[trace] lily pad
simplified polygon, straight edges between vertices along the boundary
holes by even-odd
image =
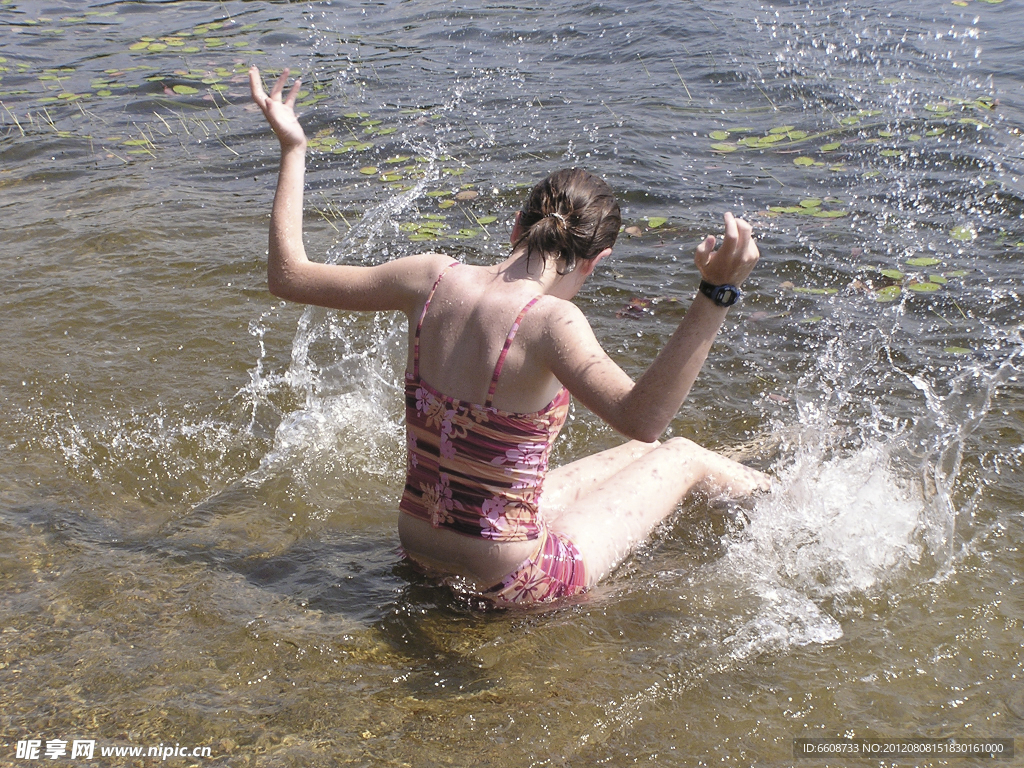
[[[911,290],[917,292],[933,292],[939,290],[940,286],[938,284],[930,282],[919,282],[910,284],[907,287]]]
[[[917,257],[906,260],[907,266],[923,267],[935,265],[940,263],[940,260],[932,257]]]
[[[359,173],[366,175],[375,175],[379,170],[374,166],[366,166],[359,169]]]
[[[814,295],[831,295],[836,293],[839,291],[834,288],[823,288],[801,287],[797,287],[793,289],[795,293],[809,294]]]
[[[877,291],[875,295],[875,300],[878,302],[890,302],[898,298],[902,291],[902,287],[899,285],[891,285]]]
[[[972,350],[968,348],[957,346],[946,346],[943,351],[950,354],[963,355],[972,353]]]
[[[735,152],[738,148],[737,145],[728,143],[717,143],[711,145],[711,149],[718,152],[727,153]]]
[[[198,89],[191,86],[183,85],[175,85],[172,89],[176,94],[183,95],[192,95],[198,93]]]
[[[818,207],[823,203],[822,199],[818,198],[807,198],[799,201],[799,205],[804,208],[814,208]]]
[[[841,147],[841,142],[832,142],[827,144],[826,144],[819,147],[820,151],[824,152],[828,152],[833,151]]]
[[[904,275],[901,271],[893,269],[884,269],[879,272],[885,277],[895,280],[903,280]]]
[[[957,226],[950,231],[950,235],[954,240],[962,242],[973,240],[975,236],[975,232],[970,228],[966,226]]]
[[[780,126],[769,129],[769,134],[786,134],[793,130],[796,126]]]
[[[793,163],[796,165],[805,167],[814,165],[815,161],[813,158],[804,156],[794,158]]]
[[[717,141],[724,141],[729,138],[729,131],[716,130],[709,133],[709,137]]]
[[[478,224],[483,225],[493,223],[497,221],[497,216],[489,215],[481,216],[476,218]]]
[[[648,226],[653,229],[660,227],[666,223],[667,219],[663,217],[648,217]]]

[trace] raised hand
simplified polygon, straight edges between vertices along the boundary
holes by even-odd
[[[716,237],[708,236],[695,250],[694,260],[703,278],[714,285],[740,285],[751,272],[760,255],[755,241],[752,236],[752,226],[742,219],[736,219],[730,212],[724,213],[725,233],[721,246],[715,251]]]
[[[306,136],[294,112],[294,107],[301,83],[301,79],[296,79],[288,92],[287,97],[283,98],[282,94],[291,70],[286,68],[275,83],[269,95],[265,92],[258,68],[253,65],[249,71],[250,86],[253,100],[261,110],[280,141],[282,151],[296,147],[304,148],[306,144]]]

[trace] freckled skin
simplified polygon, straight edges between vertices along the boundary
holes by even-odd
[[[421,329],[420,369],[425,380],[449,397],[482,403],[496,358],[517,310],[532,298],[540,297],[524,320],[508,355],[492,401],[497,409],[529,414],[544,408],[563,384],[579,401],[630,440],[624,444],[550,471],[543,486],[543,516],[549,528],[570,538],[583,556],[591,585],[602,578],[694,489],[738,497],[769,488],[768,477],[683,438],[656,441],[681,407],[701,368],[727,312],[700,293],[651,366],[634,382],[603,350],[584,315],[571,301],[598,264],[612,252],[610,247],[566,273],[556,253],[532,259],[519,247],[503,263],[482,267],[464,265],[448,274]],[[404,312],[414,329],[433,284],[452,258],[436,253],[419,254],[372,267],[321,264],[307,260],[302,237],[306,136],[293,110],[301,82],[297,79],[285,95],[287,69],[267,94],[255,66],[249,71],[252,95],[280,142],[281,162],[270,227],[267,287],[280,298],[343,310]],[[399,531],[404,549],[421,562],[461,575],[483,587],[492,586],[535,552],[536,542],[496,542],[464,536],[404,514],[399,516]],[[725,213],[723,242],[710,235],[696,247],[693,258],[703,278],[715,285],[741,285],[760,257],[749,223]],[[517,216],[512,242],[522,233]]]

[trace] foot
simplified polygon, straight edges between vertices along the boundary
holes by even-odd
[[[699,488],[715,495],[721,494],[729,498],[740,498],[770,492],[772,479],[765,473],[739,463],[708,450],[707,464],[709,472]]]

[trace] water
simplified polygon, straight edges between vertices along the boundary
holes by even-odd
[[[556,2],[534,7],[465,4],[2,3],[0,201],[3,252],[0,487],[2,762],[16,764],[16,741],[86,738],[108,745],[205,745],[227,765],[790,765],[796,736],[1017,736],[1022,727],[1022,439],[1020,260],[1023,253],[1021,7],[1016,3],[798,5]],[[640,373],[678,321],[697,281],[688,253],[728,207],[755,223],[764,255],[691,397],[670,429],[772,471],[777,493],[744,507],[700,499],[682,509],[584,604],[543,613],[482,613],[400,563],[394,522],[404,469],[400,392],[405,328],[401,321],[308,310],[276,301],[264,291],[266,227],[276,170],[275,143],[246,102],[247,65],[304,71],[303,121],[311,138],[306,225],[308,251],[322,259],[368,264],[433,247],[478,264],[500,258],[524,187],[558,166],[581,164],[605,176],[622,198],[628,234],[578,300],[607,349],[630,373]],[[619,438],[578,407],[555,454],[559,463],[617,443]]]

